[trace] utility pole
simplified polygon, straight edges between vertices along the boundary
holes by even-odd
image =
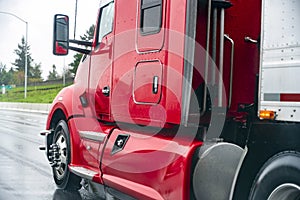
[[[77,10],[78,0],[76,0],[75,5],[75,16],[74,29],[74,41],[76,36],[76,32],[77,18]]]

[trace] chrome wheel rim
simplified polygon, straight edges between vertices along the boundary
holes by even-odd
[[[279,186],[274,190],[273,191],[268,198],[268,200],[299,200],[300,196],[300,188],[298,185],[290,183],[286,183]]]
[[[56,168],[55,166],[55,173],[58,180],[62,180],[64,177],[67,170],[67,144],[66,139],[63,134],[64,133],[60,132],[55,142],[55,143],[59,148],[59,153],[58,164]]]

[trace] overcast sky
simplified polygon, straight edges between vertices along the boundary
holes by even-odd
[[[28,43],[30,46],[30,51],[31,55],[34,60],[34,63],[41,63],[43,74],[43,78],[47,77],[49,71],[54,63],[57,67],[57,71],[62,74],[64,62],[66,66],[73,61],[73,52],[64,58],[52,55],[53,20],[53,16],[56,14],[67,14],[70,18],[70,37],[73,38],[74,32],[74,26],[75,6],[76,0],[0,0],[0,11],[12,13],[28,22]],[[22,35],[25,37],[26,29],[25,23],[12,16],[0,13],[0,63],[5,64],[8,69],[10,68],[17,57],[14,51],[21,42]],[[96,23],[96,18],[100,0],[78,0],[77,21],[76,39],[79,39],[79,36],[84,34],[91,25]]]

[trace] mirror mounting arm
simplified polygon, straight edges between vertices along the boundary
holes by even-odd
[[[83,54],[90,54],[91,50],[78,48],[76,47],[69,46],[69,49]]]
[[[88,47],[92,47],[92,42],[85,41],[75,40],[71,40],[70,38],[69,42],[74,44],[88,46]]]

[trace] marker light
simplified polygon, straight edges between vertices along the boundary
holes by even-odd
[[[276,116],[276,115],[275,111],[267,110],[260,110],[259,113],[259,118],[262,119],[274,120]]]

